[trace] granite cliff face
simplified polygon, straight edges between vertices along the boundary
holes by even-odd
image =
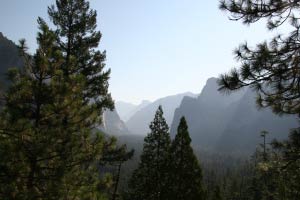
[[[108,110],[103,113],[103,123],[100,127],[101,130],[107,134],[115,136],[127,135],[129,132],[125,124],[120,118],[116,110],[110,111]]]
[[[193,141],[193,145],[197,148],[215,151],[224,151],[229,152],[244,151],[244,153],[248,153],[253,152],[260,139],[259,135],[260,131],[265,130],[271,133],[269,138],[283,138],[287,136],[290,128],[297,127],[297,121],[295,116],[288,116],[280,117],[274,114],[268,109],[264,109],[258,110],[255,101],[256,94],[249,88],[234,92],[229,95],[223,94],[218,91],[217,78],[209,78],[201,93],[197,98],[185,97],[175,112],[171,128],[171,136],[174,137],[181,116],[185,116],[188,123],[190,134]]]
[[[228,119],[228,123],[223,131],[221,136],[218,140],[216,146],[216,151],[232,152],[236,152],[238,151],[247,153],[249,151],[254,152],[255,148],[262,142],[262,138],[260,136],[261,131],[267,131],[270,133],[267,137],[268,142],[274,139],[286,139],[291,128],[295,128],[299,126],[297,118],[293,115],[289,115],[280,117],[272,112],[270,108],[264,109],[258,109],[258,108],[255,102],[256,100],[256,94],[250,89],[248,89],[242,98],[235,104],[230,106],[231,114]]]

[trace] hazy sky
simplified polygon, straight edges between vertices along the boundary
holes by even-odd
[[[230,21],[227,14],[222,12],[218,8],[218,0],[201,1],[197,0],[91,0],[91,7],[98,11],[98,28],[103,34],[100,50],[107,50],[107,67],[111,68],[110,90],[115,100],[121,100],[138,104],[142,99],[152,100],[169,95],[190,91],[199,94],[208,77],[217,77],[220,73],[226,72],[236,65],[232,52],[240,43],[247,41],[251,46],[270,37],[273,33],[268,33],[263,23],[259,23],[248,27],[243,25],[239,22]],[[1,0],[0,5],[0,30],[6,36],[16,42],[21,38],[26,38],[32,53],[36,47],[35,37],[37,30],[36,18],[40,16],[48,20],[47,6],[54,2],[54,0]]]

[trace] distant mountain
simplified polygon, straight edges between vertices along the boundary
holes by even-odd
[[[117,101],[116,103],[115,101],[115,107],[119,114],[120,118],[124,121],[125,121],[130,118],[130,116],[132,112],[137,106],[137,105],[121,101]]]
[[[207,149],[211,149],[215,144],[218,139],[221,135],[227,124],[227,119],[228,112],[227,107],[231,104],[239,100],[243,96],[245,92],[241,91],[234,93],[231,95],[225,95],[218,92],[217,89],[218,87],[216,82],[217,78],[209,78],[200,95],[196,98],[184,98],[179,108],[176,109],[171,128],[171,136],[175,136],[179,122],[181,116],[185,116],[189,127],[190,134],[194,144],[198,145]]]
[[[293,116],[280,117],[274,114],[268,109],[257,110],[255,103],[255,98],[256,94],[249,88],[234,92],[230,95],[226,95],[219,92],[216,78],[210,78],[207,82],[198,98],[185,97],[182,101],[180,107],[175,112],[171,128],[171,136],[174,137],[181,116],[185,116],[188,123],[191,137],[193,141],[193,145],[197,148],[216,151],[229,152],[244,151],[244,153],[248,153],[253,152],[260,139],[259,136],[260,131],[265,130],[271,132],[270,137],[282,138],[287,136],[290,128],[297,127],[297,119]]]
[[[21,67],[23,64],[23,62],[20,56],[19,57],[19,52],[18,48],[15,43],[8,39],[0,32],[0,85],[4,85],[7,83],[5,75],[6,74],[8,69],[12,67]]]
[[[245,151],[246,154],[248,150],[254,151],[256,146],[260,143],[262,143],[262,139],[260,136],[260,132],[263,130],[268,131],[270,134],[267,136],[268,142],[274,139],[285,139],[288,135],[290,129],[298,127],[299,125],[298,121],[294,115],[280,117],[272,113],[271,109],[262,109],[258,110],[255,102],[256,98],[256,94],[249,88],[240,101],[235,104],[230,106],[229,109],[232,111],[230,116],[228,116],[228,121],[227,125],[218,141],[217,140],[216,150],[221,151],[228,152]]]
[[[174,114],[175,109],[180,105],[180,103],[185,96],[195,97],[196,95],[192,93],[188,92],[163,98],[157,100],[136,112],[126,123],[127,126],[130,132],[134,134],[145,135],[149,132],[149,125],[152,120],[153,120],[154,116],[155,113],[159,105],[163,105],[162,106],[167,123],[170,125],[172,121]]]
[[[151,103],[150,101],[145,100],[140,103],[142,104],[137,105],[121,101],[117,101],[115,104],[116,109],[119,114],[121,119],[125,122],[128,120],[138,111]]]

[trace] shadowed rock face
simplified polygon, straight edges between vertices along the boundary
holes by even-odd
[[[8,39],[0,32],[0,84],[3,85],[7,85],[7,81],[5,75],[6,74],[8,69],[14,67],[20,68],[23,64],[21,57],[19,55],[19,51],[17,47],[12,41]]]
[[[229,115],[229,120],[221,136],[217,142],[216,148],[218,151],[233,152],[239,151],[247,153],[247,152],[252,153],[259,144],[262,143],[262,139],[260,136],[260,132],[264,130],[268,131],[270,133],[267,137],[269,143],[273,139],[286,139],[291,128],[295,128],[299,126],[297,119],[295,115],[288,115],[280,117],[276,115],[269,109],[262,109],[258,110],[255,102],[256,98],[256,94],[249,88],[246,93],[238,103],[229,107],[232,112],[230,116]]]
[[[180,117],[185,116],[188,124],[191,137],[193,141],[193,145],[197,148],[225,152],[231,152],[244,151],[241,153],[252,153],[260,140],[259,134],[261,130],[266,130],[270,132],[270,139],[275,137],[280,139],[286,137],[290,128],[297,127],[297,121],[295,116],[290,116],[280,117],[272,113],[269,109],[257,110],[255,102],[256,94],[249,88],[226,95],[218,92],[217,78],[210,78],[207,82],[198,98],[192,98],[188,97],[184,98],[179,107],[175,112],[171,128],[171,137],[175,136]]]
[[[189,93],[186,93],[170,96],[163,98],[159,99],[143,108],[135,113],[126,123],[127,126],[130,132],[134,134],[142,135],[146,135],[149,131],[149,125],[152,120],[153,120],[155,113],[158,108],[159,105],[161,105],[163,109],[164,113],[164,116],[168,124],[170,125],[172,121],[174,114],[175,109],[180,105],[180,103],[185,96],[189,96],[196,97],[196,95],[188,92]]]

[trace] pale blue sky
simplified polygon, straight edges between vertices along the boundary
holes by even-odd
[[[218,10],[218,0],[201,1],[197,0],[91,0],[91,6],[98,11],[98,28],[103,34],[100,50],[107,50],[107,65],[112,71],[110,83],[110,90],[115,100],[121,100],[134,103],[138,103],[144,99],[153,101],[158,98],[188,91],[199,93],[208,78],[217,76],[221,73],[226,72],[236,65],[232,52],[240,43],[247,41],[251,46],[270,37],[273,33],[268,33],[263,23],[259,23],[248,27],[243,25],[239,22],[228,21],[228,15]],[[26,38],[32,53],[36,47],[35,38],[37,30],[36,18],[40,16],[48,20],[47,13],[47,6],[54,2],[54,0],[1,0],[0,5],[0,30],[6,36],[16,42],[21,38]]]

